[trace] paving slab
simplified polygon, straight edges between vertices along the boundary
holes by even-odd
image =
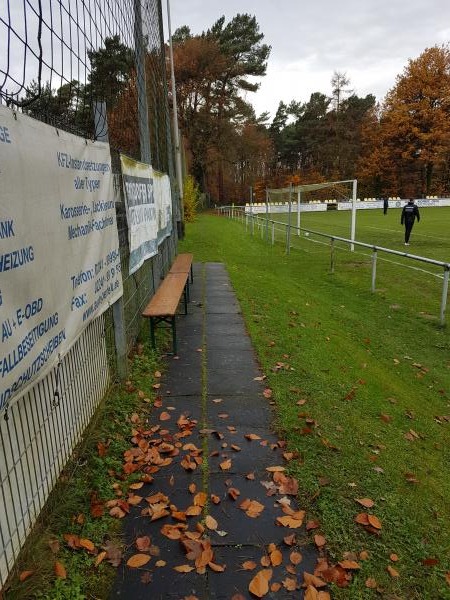
[[[123,519],[124,554],[110,599],[182,600],[189,598],[200,600],[231,600],[234,595],[250,600],[249,583],[267,560],[269,544],[281,551],[282,563],[273,568],[271,583],[282,585],[277,591],[269,590],[265,598],[282,600],[303,598],[302,571],[314,572],[317,556],[316,550],[309,544],[305,526],[289,529],[276,520],[286,514],[280,501],[284,495],[291,511],[298,511],[295,496],[279,493],[274,480],[274,472],[284,468],[283,442],[273,429],[273,405],[263,394],[264,388],[256,356],[247,333],[239,305],[224,266],[219,263],[194,264],[194,281],[191,285],[188,315],[180,314],[177,321],[178,356],[167,356],[157,403],[144,427],[157,427],[152,438],[156,446],[162,441],[172,449],[159,469],[152,474],[153,481],[134,493],[142,495],[142,501]],[[156,550],[147,564],[140,568],[131,568],[126,565],[128,558],[137,552],[136,537],[148,536]],[[158,493],[167,498],[167,515],[153,521],[141,511],[149,506],[146,499]],[[194,557],[186,557],[186,548],[175,538],[178,534],[194,546],[193,553],[212,552],[212,565],[195,570]],[[294,569],[289,557],[294,550],[304,557]],[[287,546],[282,539],[294,532],[295,546]],[[251,572],[242,567],[243,561],[253,561],[256,566]],[[288,591],[288,578],[297,583],[296,590]],[[248,503],[259,508],[256,512],[245,510]],[[186,510],[200,513],[193,516],[186,515]],[[182,564],[186,572],[174,570]],[[206,508],[192,508],[204,502]],[[225,572],[216,572],[223,564]],[[202,542],[195,541],[200,534]]]

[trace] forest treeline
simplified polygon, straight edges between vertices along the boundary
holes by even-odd
[[[345,73],[335,72],[330,80],[330,93],[319,91],[312,93],[308,102],[280,101],[277,112],[270,122],[268,114],[257,116],[248,98],[258,89],[258,78],[265,75],[270,54],[255,17],[247,14],[238,14],[226,24],[224,16],[205,32],[194,36],[187,25],[178,29],[173,36],[176,85],[180,124],[185,146],[188,166],[203,191],[209,192],[214,203],[248,202],[250,185],[255,190],[257,200],[264,201],[265,187],[282,187],[287,185],[358,178],[359,195],[368,197],[446,195],[450,194],[450,50],[448,44],[426,48],[419,57],[410,59],[383,100],[378,102],[373,94],[360,97],[350,89],[351,83]]]
[[[361,197],[450,195],[450,48],[449,43],[426,48],[417,58],[410,58],[384,99],[378,103],[372,94],[360,98],[353,90],[345,72],[336,72],[331,76],[329,92],[315,91],[307,102],[281,100],[273,119],[267,113],[257,116],[250,101],[267,69],[271,49],[266,43],[254,15],[238,14],[227,23],[223,16],[201,34],[192,34],[188,25],[177,29],[173,36],[174,63],[179,117],[186,169],[194,178],[200,190],[208,194],[211,203],[227,204],[248,202],[250,185],[259,201],[264,201],[266,188],[283,187],[292,184],[358,179],[358,192]],[[68,81],[58,89],[32,82],[26,93],[24,110],[31,115],[83,132],[92,130],[92,106],[97,100],[106,101],[110,142],[114,147],[139,158],[138,96],[134,51],[123,44],[117,35],[104,40],[104,47],[88,51],[90,71],[86,82]],[[165,135],[167,118],[165,105],[170,75],[169,52],[164,54],[147,44],[146,62],[148,111],[153,165],[162,170],[167,170],[170,147]]]

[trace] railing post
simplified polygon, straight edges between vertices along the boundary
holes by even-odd
[[[444,268],[444,277],[443,282],[441,302],[440,313],[440,325],[443,326],[445,325],[445,315],[447,299],[449,282],[450,267],[447,264]]]
[[[352,253],[354,250],[354,245],[356,229],[356,210],[357,188],[357,180],[355,179],[352,186],[352,201],[351,234],[351,242],[350,248]]]
[[[291,222],[292,202],[292,183],[290,184],[289,193],[289,203],[288,222],[286,234],[286,252],[289,256],[290,252],[290,248],[291,228]]]
[[[275,239],[275,224],[276,223],[272,222],[272,245],[274,245]]]
[[[269,237],[269,195],[267,187],[266,189],[266,241],[268,241]]]
[[[376,291],[376,279],[377,259],[377,251],[374,247],[372,258],[372,274],[371,291],[374,292]]]
[[[112,312],[114,327],[114,336],[116,356],[116,362],[117,376],[121,381],[126,379],[128,373],[127,350],[127,338],[124,309],[124,298],[123,295],[112,305]],[[96,102],[94,105],[94,116],[95,134],[97,140],[107,142],[109,141],[107,116],[106,111],[106,104],[102,102]]]
[[[330,240],[330,270],[332,274],[334,273],[335,253],[335,245],[334,243],[335,241],[333,237],[331,237]]]

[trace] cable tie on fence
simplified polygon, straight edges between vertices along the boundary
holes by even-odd
[[[8,415],[9,404],[7,404],[5,408],[4,417],[4,419],[7,423],[9,420],[9,413]]]
[[[61,395],[59,390],[60,368],[62,363],[61,362],[61,356],[62,355],[58,354],[58,364],[56,370],[56,377],[55,388],[53,396],[53,401],[52,405],[56,408],[60,405]]]

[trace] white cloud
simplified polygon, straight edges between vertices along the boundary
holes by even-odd
[[[273,46],[266,77],[262,78],[259,92],[246,96],[255,106],[257,114],[269,109],[273,116],[280,100],[288,102],[292,99],[307,101],[314,91],[330,94],[330,81],[334,71],[346,72],[356,93],[361,96],[372,93],[381,101],[389,89],[394,86],[397,75],[401,74],[409,59],[417,58],[428,46],[450,42],[450,28],[444,26],[450,22],[450,2],[442,0],[342,0],[317,0],[310,2],[295,0],[229,0],[225,3],[218,0],[190,0],[171,0],[171,8],[173,29],[187,23],[195,34],[208,28],[224,13],[228,20],[238,13],[254,14],[265,36],[264,42]]]

